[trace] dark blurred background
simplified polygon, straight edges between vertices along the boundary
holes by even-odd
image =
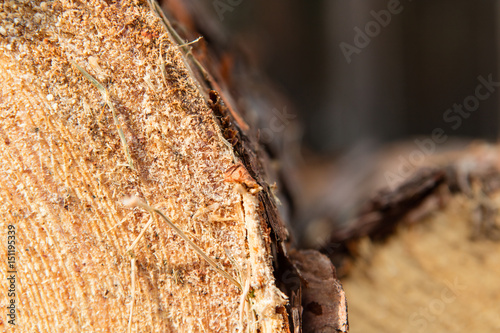
[[[205,0],[207,10],[211,10],[230,33],[233,43],[238,43],[251,52],[259,65],[287,93],[300,116],[304,131],[304,143],[312,150],[323,153],[334,153],[354,146],[358,141],[387,142],[419,135],[429,136],[436,127],[442,127],[446,135],[479,138],[497,141],[500,118],[498,108],[499,96],[496,92],[480,103],[479,108],[456,129],[443,119],[446,110],[462,103],[467,96],[474,95],[479,76],[500,81],[498,69],[499,24],[500,14],[498,2],[493,0],[472,1],[468,0],[400,1],[388,0],[334,0],[324,1],[277,0],[273,1]]]

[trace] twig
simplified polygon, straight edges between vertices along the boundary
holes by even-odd
[[[131,295],[132,299],[131,302],[129,318],[128,327],[128,333],[131,333],[133,313],[135,300],[135,284],[136,280],[135,275],[136,265],[135,258],[131,258]]]
[[[83,75],[88,81],[98,89],[107,105],[111,109],[114,122],[118,132],[129,166],[132,170],[136,170],[133,163],[123,131],[117,116],[116,111],[113,104],[110,99],[109,92],[100,82],[93,77],[81,67],[73,61],[69,60],[71,64],[73,64]]]
[[[193,41],[178,45],[178,47],[182,47],[191,45],[198,42],[199,41],[204,37],[202,36],[198,37],[197,39],[193,40]]]
[[[159,44],[159,62],[161,70],[163,80],[166,88],[168,87],[167,78],[166,68],[165,63],[163,59],[163,55],[162,51],[163,47],[162,47],[164,39],[163,35],[160,39]]]
[[[130,214],[129,214],[123,218],[120,222],[114,225],[114,226],[104,232],[107,234],[112,230],[119,226],[125,222],[126,222],[127,219]]]
[[[139,241],[143,236],[147,230],[151,225],[153,222],[153,217],[152,215],[147,224],[142,230],[139,235],[134,241],[126,250],[128,252],[133,250]]]
[[[204,251],[200,248],[192,241],[187,237],[183,231],[179,228],[166,216],[159,210],[150,206],[142,201],[136,197],[132,197],[124,200],[124,205],[131,207],[136,206],[144,209],[152,213],[156,213],[182,238],[201,256],[204,260],[218,272],[225,277],[236,286],[241,290],[243,290],[241,284],[228,273],[219,267],[217,263],[212,259],[206,255]]]

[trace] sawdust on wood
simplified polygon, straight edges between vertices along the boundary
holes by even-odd
[[[10,223],[16,223],[18,231],[18,298],[19,310],[18,327],[27,332],[125,332],[129,325],[132,332],[232,332],[240,326],[241,291],[226,278],[215,272],[170,228],[160,223],[151,226],[134,248],[133,265],[127,249],[151,218],[148,212],[122,206],[122,198],[133,195],[143,199],[165,212],[212,258],[233,277],[251,271],[249,286],[255,291],[249,330],[281,332],[288,324],[286,314],[275,312],[286,303],[285,297],[275,286],[269,254],[269,230],[259,228],[264,222],[253,194],[236,192],[237,184],[224,181],[224,172],[234,165],[234,153],[224,141],[207,101],[193,81],[183,55],[158,16],[145,1],[110,2],[94,0],[76,2],[68,0],[48,1],[8,1],[0,4],[0,166],[1,231]],[[110,92],[106,102],[94,85],[85,78],[72,62],[84,69]],[[6,302],[6,279],[1,279],[0,302]],[[230,252],[242,272],[238,272],[225,253]],[[262,239],[249,246],[246,238],[251,235]],[[117,123],[121,127],[123,138],[117,129]]]

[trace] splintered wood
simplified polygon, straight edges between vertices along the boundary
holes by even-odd
[[[238,184],[226,181],[225,171],[235,167],[234,153],[224,140],[212,111],[192,76],[179,47],[170,36],[153,5],[145,1],[123,1],[119,2],[58,0],[54,1],[4,1],[0,6],[0,163],[1,233],[6,232],[8,225],[15,225],[17,232],[17,327],[24,332],[226,332],[242,331],[284,332],[288,324],[287,313],[282,311],[286,298],[276,287],[269,258],[269,229],[260,227],[266,224],[254,193],[237,191]],[[123,198],[134,195],[161,210],[192,240],[231,277],[243,280],[248,297],[229,279],[212,269],[179,235],[160,220],[147,229],[134,247],[129,247],[152,218],[148,212],[122,206]],[[3,310],[7,305],[6,261],[1,261],[0,304]],[[261,237],[249,248],[246,237]],[[9,325],[1,314],[0,327],[4,331]],[[240,305],[251,297],[250,307]],[[247,309],[241,318],[240,309]]]

